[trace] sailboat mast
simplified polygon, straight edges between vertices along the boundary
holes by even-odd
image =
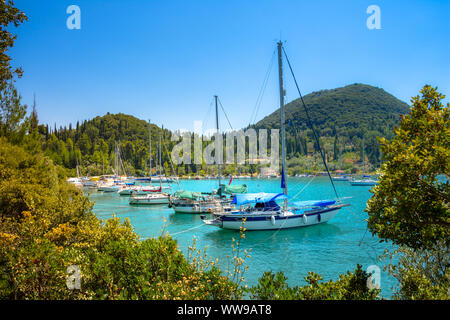
[[[114,171],[116,178],[118,175],[118,152],[117,141],[115,144],[115,152],[114,167]]]
[[[161,160],[161,131],[159,131],[159,169],[160,181],[160,185],[161,187],[162,178],[161,165],[162,167]]]
[[[365,143],[364,139],[365,137],[363,133],[362,146],[362,156],[363,172],[363,176],[365,173]]]
[[[282,183],[283,193],[287,195],[287,190],[286,167],[286,158],[285,135],[285,123],[284,102],[284,98],[285,92],[283,86],[283,78],[282,55],[282,43],[280,40],[278,43],[278,55],[279,75],[279,79],[280,101],[280,110],[281,132],[281,136],[282,142],[281,140],[282,156],[282,172],[281,170],[282,175],[281,180],[282,178]],[[287,199],[285,199],[284,202],[285,210],[287,207]]]
[[[218,109],[218,96],[216,95],[214,96],[215,100],[216,119],[217,136],[218,135],[220,134],[219,130],[219,126]],[[219,188],[221,184],[221,166],[219,160],[217,159],[218,157],[215,158],[219,161],[217,161],[218,169],[218,178]],[[215,149],[216,155],[221,153],[217,150],[216,151]],[[218,145],[217,143],[216,145]],[[218,139],[218,136],[217,137]]]
[[[152,167],[151,158],[151,121],[149,118],[149,174],[150,184],[151,182],[151,171]]]

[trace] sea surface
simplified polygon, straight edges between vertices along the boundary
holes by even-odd
[[[240,250],[250,250],[251,257],[245,260],[248,268],[244,275],[245,283],[249,286],[256,285],[264,271],[283,271],[290,285],[305,285],[304,277],[311,271],[322,275],[325,280],[337,280],[339,275],[355,269],[357,264],[362,264],[364,271],[370,266],[378,266],[381,271],[380,283],[383,298],[390,298],[397,283],[395,279],[383,271],[385,261],[379,259],[386,248],[393,249],[390,244],[382,243],[367,230],[367,214],[364,210],[368,199],[372,196],[369,186],[351,186],[349,182],[334,181],[339,197],[351,205],[340,210],[335,218],[324,224],[299,228],[274,231],[250,231],[245,233],[245,239],[240,242]],[[86,192],[94,203],[94,212],[100,219],[107,219],[115,215],[122,219],[128,218],[138,234],[144,239],[159,236],[163,230],[177,240],[180,249],[186,254],[195,237],[197,249],[205,249],[209,258],[218,259],[220,268],[225,271],[229,266],[232,255],[232,239],[239,239],[239,232],[204,225],[199,214],[188,214],[176,213],[166,206],[132,206],[128,204],[129,197],[111,193],[103,193],[90,190]],[[288,192],[292,201],[334,199],[335,195],[328,177],[288,178]],[[232,184],[246,184],[249,192],[281,192],[280,179],[233,179]],[[209,192],[219,186],[216,180],[180,180],[180,189],[185,190]],[[179,190],[177,183],[170,184],[172,192]]]

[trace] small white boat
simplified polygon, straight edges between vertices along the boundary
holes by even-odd
[[[149,194],[142,196],[136,196],[132,195],[130,198],[129,203],[131,205],[161,205],[163,204],[168,205],[170,201],[170,197],[171,197],[169,193],[164,193],[160,192],[162,193],[155,193]]]
[[[223,211],[224,207],[222,202],[219,198],[211,196],[206,196],[199,192],[185,191],[177,191],[171,199],[169,206],[173,208],[176,213],[210,213]]]
[[[112,183],[114,184],[103,184],[99,186],[98,186],[97,190],[103,192],[117,192],[123,186],[118,184]]]
[[[79,188],[83,186],[82,181],[82,179],[81,178],[77,178],[73,177],[74,178],[68,178],[66,181]]]
[[[88,188],[97,188],[98,184],[98,181],[94,181],[90,179],[89,179],[85,178],[87,179],[82,179],[82,186]]]
[[[350,179],[349,177],[345,176],[334,176],[332,177],[333,181],[349,181]]]
[[[363,179],[359,180],[354,180],[350,181],[350,184],[353,186],[374,186],[378,184],[379,182],[375,180],[369,179]]]
[[[222,211],[222,207],[219,201],[213,201],[215,200],[207,201],[209,200],[201,201],[194,201],[176,200],[172,203],[172,207],[176,213],[189,213],[193,214],[204,213],[210,213]]]
[[[140,186],[123,186],[117,193],[120,195],[128,196],[133,194],[138,195],[144,195],[156,192],[161,192],[163,188],[164,189],[168,189],[168,187],[150,186],[142,186],[138,185]]]

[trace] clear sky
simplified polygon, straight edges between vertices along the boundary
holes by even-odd
[[[127,113],[172,129],[193,129],[193,120],[203,120],[206,127],[214,126],[212,103],[214,94],[218,95],[235,129],[249,125],[255,105],[278,39],[282,38],[304,95],[313,91],[336,88],[353,83],[363,83],[380,87],[407,103],[426,84],[438,86],[442,92],[450,96],[450,1],[424,0],[367,1],[237,0],[60,0],[56,1],[15,0],[14,4],[28,15],[29,21],[13,31],[19,35],[15,47],[10,51],[15,66],[22,66],[25,75],[16,82],[25,104],[32,105],[34,92],[37,99],[37,109],[40,122],[58,126],[85,120],[107,113]],[[278,105],[276,62],[272,67],[267,87],[257,114],[257,120],[277,109]],[[81,10],[81,30],[69,30],[66,25],[68,5],[77,4]],[[368,5],[378,5],[381,11],[381,29],[369,30],[366,25]],[[287,102],[297,98],[291,79],[286,76]],[[220,127],[227,128],[227,123],[222,114]]]

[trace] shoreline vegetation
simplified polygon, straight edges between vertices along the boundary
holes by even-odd
[[[0,247],[0,299],[62,300],[67,299],[177,299],[189,300],[204,299],[241,299],[247,296],[252,299],[359,300],[381,299],[379,290],[368,287],[369,274],[358,264],[352,272],[344,270],[337,280],[323,281],[321,276],[312,272],[305,276],[306,286],[289,286],[283,273],[264,272],[254,287],[245,287],[246,258],[251,252],[242,251],[239,244],[245,239],[245,225],[231,248],[230,268],[224,271],[204,252],[195,248],[195,238],[187,257],[178,249],[176,241],[162,230],[161,236],[141,241],[128,220],[122,222],[116,217],[104,221],[96,217],[92,211],[92,203],[77,189],[65,181],[69,170],[75,168],[81,155],[98,158],[91,163],[99,164],[102,156],[107,157],[109,141],[119,140],[119,135],[92,144],[87,125],[83,133],[80,128],[50,132],[43,125],[39,125],[36,108],[27,117],[27,107],[21,104],[20,95],[14,85],[15,77],[21,77],[22,71],[11,66],[7,50],[14,45],[15,35],[8,31],[11,24],[17,27],[28,19],[26,15],[9,2],[2,1],[0,8],[1,24],[0,43]],[[449,275],[449,186],[448,177],[450,161],[449,103],[445,106],[440,102],[444,97],[434,88],[425,85],[419,96],[413,98],[411,112],[400,120],[399,125],[388,138],[379,140],[382,153],[380,184],[373,188],[374,195],[367,205],[369,231],[384,241],[391,241],[400,247],[402,258],[398,265],[387,264],[388,269],[398,280],[400,285],[394,299],[448,299]],[[80,289],[69,290],[67,269],[72,266],[78,266],[81,277]],[[142,163],[137,163],[145,173],[145,147],[137,148],[131,143],[122,148]],[[125,129],[131,129],[131,121],[115,123]],[[77,144],[67,135],[81,133]],[[110,128],[104,132],[124,134],[120,129]],[[448,178],[442,182],[435,178],[443,173]],[[157,133],[157,127],[152,125],[152,132]],[[355,140],[354,147],[362,141]]]

